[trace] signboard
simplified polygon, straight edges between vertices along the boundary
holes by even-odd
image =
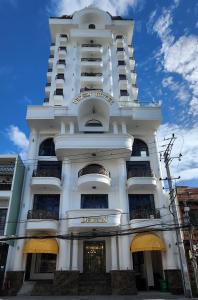
[[[108,221],[108,217],[106,216],[97,216],[99,217],[95,216],[97,217],[93,216],[95,217],[85,217],[81,218],[81,223],[107,223]]]
[[[109,95],[101,91],[87,91],[82,93],[78,96],[74,98],[73,103],[76,104],[77,104],[84,99],[90,97],[94,96],[97,97],[101,97],[111,104],[113,103],[113,99],[112,96]]]

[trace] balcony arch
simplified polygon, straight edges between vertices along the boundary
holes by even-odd
[[[149,152],[147,144],[142,140],[140,139],[135,138],[134,141],[132,149],[132,152],[131,156],[149,156]]]
[[[111,21],[111,16],[107,13],[99,9],[94,7],[95,8],[89,7],[87,7],[83,9],[74,13],[73,18],[74,23],[78,23],[82,25],[87,24],[98,24],[103,27],[104,27],[104,24],[111,24],[112,20]]]
[[[55,151],[55,147],[54,143],[53,138],[48,138],[41,142],[41,143],[39,147],[39,156],[56,156]]]
[[[78,186],[81,188],[89,189],[94,187],[94,189],[98,189],[98,188],[102,189],[106,189],[110,187],[111,183],[110,173],[104,166],[94,163],[96,164],[90,164],[82,168],[78,173]]]
[[[79,105],[78,112],[78,118],[79,130],[82,131],[87,132],[85,131],[94,132],[104,132],[109,130],[109,115],[110,105],[102,96],[98,96],[92,95],[91,96],[82,100]]]

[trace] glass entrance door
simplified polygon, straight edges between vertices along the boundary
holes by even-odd
[[[84,255],[83,260],[83,268],[84,272],[88,272],[101,273],[106,271],[106,267],[105,260],[106,262],[105,247],[105,241],[85,241],[84,243],[84,247],[83,251]]]

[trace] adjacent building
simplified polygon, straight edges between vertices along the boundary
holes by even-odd
[[[185,250],[188,266],[191,283],[192,291],[196,294],[197,290],[194,271],[196,268],[195,264],[198,264],[198,232],[197,228],[198,222],[198,188],[194,188],[186,186],[177,186],[176,190],[178,209],[178,214],[181,225],[188,225],[188,227],[181,230],[181,234]],[[194,258],[195,262],[192,262]]]
[[[18,220],[18,216],[20,207],[20,203],[23,184],[24,170],[24,166],[20,156],[14,155],[0,155],[0,239],[12,237],[16,233],[16,229]],[[2,287],[7,260],[8,251],[13,248],[13,241],[6,240],[8,241],[0,242],[0,286]]]
[[[10,294],[15,294],[29,282],[32,294],[46,293],[63,294],[134,294],[140,289],[159,289],[161,279],[167,279],[169,291],[181,291],[180,269],[174,231],[162,231],[172,220],[159,178],[161,177],[156,140],[156,133],[161,121],[160,107],[156,104],[143,105],[138,99],[138,90],[136,86],[136,77],[132,38],[134,24],[133,20],[125,20],[93,7],[89,7],[76,12],[71,16],[50,18],[49,22],[52,44],[51,42],[44,103],[38,106],[28,106],[27,117],[30,131],[28,161],[21,204],[20,220],[26,220],[19,223],[17,234],[27,239],[17,239],[10,255],[7,270],[6,281],[10,282]]]

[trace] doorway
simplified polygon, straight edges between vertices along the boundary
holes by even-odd
[[[137,252],[133,253],[133,262],[134,270],[136,274],[136,285],[138,290],[159,290],[160,288],[160,281],[163,277],[163,272],[162,263],[161,252],[159,251],[139,251],[141,252]]]
[[[106,256],[105,245],[105,241],[85,241],[83,247],[83,271],[86,273],[104,273],[106,270]]]

